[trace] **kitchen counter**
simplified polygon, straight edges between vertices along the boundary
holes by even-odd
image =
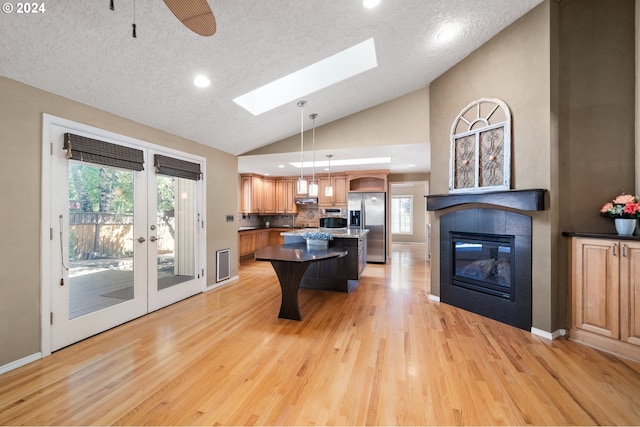
[[[242,226],[237,228],[239,232],[243,231],[260,230],[268,230],[275,229],[273,230],[286,229],[290,229],[294,230],[301,229],[301,227],[294,227],[285,225],[283,226],[273,226],[269,227],[261,226]]]
[[[369,231],[368,229],[364,229],[334,228],[306,228],[302,229],[293,229],[295,230],[281,232],[281,235],[287,237],[289,236],[294,237],[298,237],[302,238],[303,235],[308,232],[322,232],[329,233],[335,238],[346,238],[359,239],[366,235]]]

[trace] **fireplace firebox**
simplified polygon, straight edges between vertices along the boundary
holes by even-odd
[[[452,278],[453,285],[512,301],[514,294],[514,271],[511,267],[515,251],[513,250],[514,236],[486,234],[451,232],[453,253]]]

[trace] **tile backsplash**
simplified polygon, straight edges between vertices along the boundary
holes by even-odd
[[[271,227],[293,226],[294,227],[319,227],[319,210],[317,205],[298,205],[298,213],[294,215],[290,214],[273,214],[269,215],[263,214],[238,214],[238,227],[263,227],[265,218],[269,217],[271,219],[270,224]]]

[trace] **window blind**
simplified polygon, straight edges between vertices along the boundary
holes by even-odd
[[[203,177],[199,163],[195,163],[157,154],[154,157],[154,164],[156,169],[156,173],[161,174],[195,180],[199,180]]]
[[[144,155],[142,150],[137,149],[81,136],[69,133],[64,133],[64,148],[67,152],[67,158],[75,160],[109,166],[138,171],[144,170]]]

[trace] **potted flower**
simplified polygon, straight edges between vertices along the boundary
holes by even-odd
[[[600,210],[601,214],[608,217],[614,218],[616,229],[619,235],[632,235],[636,227],[637,220],[640,216],[640,198],[637,196],[629,195],[622,193],[615,198],[612,202],[608,202],[603,205]]]
[[[333,240],[333,234],[326,232],[305,232],[302,237],[306,240],[307,248],[312,249],[327,249],[329,241]]]
[[[266,228],[269,228],[271,223],[272,217],[268,216],[264,216],[266,217],[263,217],[263,220]]]

